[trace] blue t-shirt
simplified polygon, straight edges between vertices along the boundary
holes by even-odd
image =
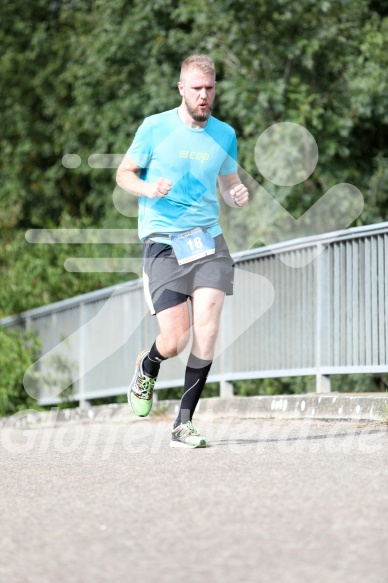
[[[237,172],[237,142],[235,133],[232,127],[211,116],[204,128],[191,128],[182,122],[176,109],[147,117],[136,133],[133,143],[126,154],[142,169],[140,178],[151,183],[162,177],[170,180],[173,184],[170,191],[165,198],[150,199],[146,197],[139,197],[139,237],[143,240],[153,233],[174,233],[191,229],[198,226],[207,227],[210,234],[214,237],[222,232],[218,223],[219,207],[216,191],[217,176]]]

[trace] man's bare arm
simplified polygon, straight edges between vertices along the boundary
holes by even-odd
[[[248,190],[242,183],[236,171],[235,173],[224,175],[218,177],[218,182],[221,194],[227,204],[232,207],[242,207],[247,205],[249,201],[249,195]]]
[[[153,183],[149,183],[141,179],[139,176],[141,169],[139,166],[126,155],[117,169],[116,178],[117,184],[124,190],[135,196],[139,197],[144,196],[152,199],[157,197],[162,198],[166,196],[170,190],[172,185],[171,181],[165,178],[159,178]]]

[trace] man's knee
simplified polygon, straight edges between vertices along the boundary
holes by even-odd
[[[184,350],[188,343],[190,336],[189,331],[175,330],[174,332],[170,331],[167,333],[161,333],[161,343],[163,346],[163,353],[167,358],[171,358],[177,355]]]

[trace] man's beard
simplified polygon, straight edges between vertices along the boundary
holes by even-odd
[[[208,104],[206,104],[208,108],[208,109],[203,111],[199,109],[199,107],[195,108],[197,109],[192,109],[185,100],[185,105],[188,112],[194,121],[201,122],[207,121],[210,116],[212,111],[212,107]]]

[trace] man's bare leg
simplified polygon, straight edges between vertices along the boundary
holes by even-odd
[[[174,426],[191,421],[196,407],[205,385],[208,374],[210,370],[214,354],[214,348],[218,332],[220,316],[224,300],[224,292],[218,289],[201,287],[195,290],[192,297],[193,315],[193,342],[185,373],[184,389],[179,412]]]

